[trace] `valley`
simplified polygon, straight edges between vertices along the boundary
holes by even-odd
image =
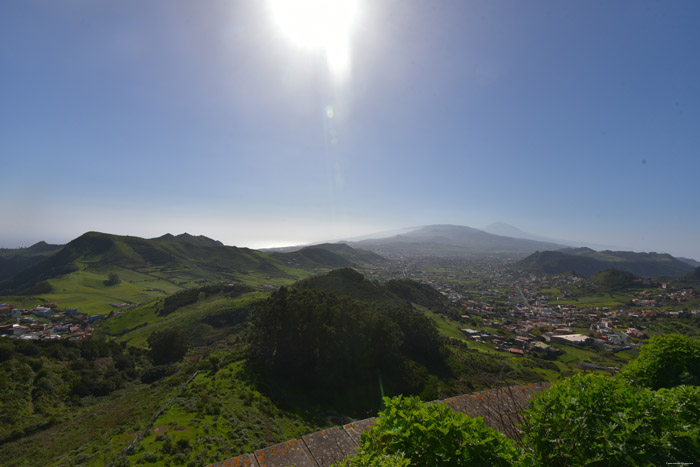
[[[555,381],[581,373],[615,374],[636,356],[650,337],[672,333],[700,337],[700,297],[696,271],[674,276],[641,277],[610,269],[584,278],[572,271],[547,274],[522,265],[529,251],[473,251],[471,241],[448,239],[449,247],[432,256],[435,237],[426,244],[413,243],[410,249],[387,249],[387,239],[373,251],[344,244],[321,244],[292,251],[268,253],[225,246],[207,238],[169,235],[152,240],[89,232],[2,283],[0,361],[3,426],[0,436],[2,465],[205,465],[301,436],[313,431],[373,416],[381,409],[381,395],[413,394],[429,401],[499,387]],[[461,246],[468,245],[458,256],[441,254]]]

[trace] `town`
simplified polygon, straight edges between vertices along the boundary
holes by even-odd
[[[564,346],[590,346],[614,353],[637,348],[659,331],[654,330],[662,323],[673,328],[675,322],[691,316],[700,316],[700,293],[692,288],[674,289],[669,282],[656,282],[649,279],[638,279],[638,287],[612,292],[591,285],[588,280],[574,274],[552,276],[523,272],[512,268],[512,259],[500,257],[460,258],[407,258],[396,255],[388,266],[364,272],[380,281],[398,277],[416,280],[430,285],[441,293],[460,309],[461,332],[470,340],[510,354],[519,355],[530,353],[542,358],[553,359],[564,353]]]
[[[15,308],[11,303],[0,303],[0,322],[16,321],[8,324],[0,325],[0,337],[13,338],[25,340],[40,340],[63,339],[78,341],[91,338],[94,324],[105,316],[101,315],[87,315],[79,312],[78,308],[61,308],[54,302],[48,302],[36,306],[30,309]]]

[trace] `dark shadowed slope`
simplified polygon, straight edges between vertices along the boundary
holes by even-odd
[[[38,263],[53,253],[61,249],[64,245],[54,245],[41,241],[27,248],[7,249],[0,249],[0,281],[6,280]]]

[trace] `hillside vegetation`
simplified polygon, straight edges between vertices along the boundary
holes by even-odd
[[[523,270],[539,273],[552,274],[575,273],[588,278],[607,269],[614,269],[627,272],[641,277],[678,276],[689,272],[693,267],[681,261],[668,254],[650,253],[640,253],[625,251],[595,251],[589,248],[579,248],[556,251],[538,251],[515,264]]]
[[[26,269],[40,262],[48,256],[61,249],[63,245],[52,245],[42,241],[26,248],[6,249],[0,248],[0,282],[8,279]]]
[[[338,254],[325,248],[311,248],[287,255],[269,255],[245,248],[229,247],[207,237],[184,234],[174,236],[169,234],[153,239],[88,232],[56,251],[45,248],[34,264],[0,282],[0,296],[8,297],[14,303],[41,302],[57,302],[63,307],[74,307],[87,314],[107,314],[114,310],[112,304],[144,305],[178,291],[208,284],[238,284],[260,289],[288,285],[312,273],[356,264],[348,258],[376,260],[374,253],[356,251],[346,245],[330,248],[343,254]]]
[[[674,379],[665,382],[662,390],[654,383],[661,380],[668,366],[682,368],[700,377],[700,342],[677,335],[653,338],[650,345],[622,374],[612,377],[595,374],[576,375],[557,382],[549,389],[534,397],[521,415],[519,427],[523,437],[510,439],[484,424],[483,419],[469,417],[442,404],[425,404],[414,398],[397,397],[385,400],[386,407],[378,416],[377,423],[362,435],[358,455],[334,465],[351,466],[403,466],[424,465],[449,467],[478,465],[517,466],[539,465],[552,467],[590,465],[621,466],[685,464],[700,457],[700,427],[697,422],[700,411],[700,386]]]

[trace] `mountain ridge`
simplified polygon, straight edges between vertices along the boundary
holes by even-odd
[[[573,248],[557,251],[538,251],[516,263],[518,267],[531,272],[550,274],[556,274],[572,272],[589,277],[609,269],[615,269],[643,277],[672,276],[679,276],[693,270],[691,266],[665,253],[640,253],[628,251],[596,251],[586,247]]]

